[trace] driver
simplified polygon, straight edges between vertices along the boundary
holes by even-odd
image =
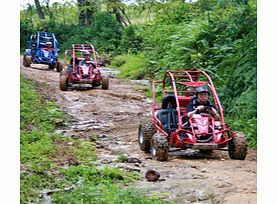
[[[94,65],[92,62],[92,59],[90,57],[90,52],[89,51],[85,51],[83,54],[83,60],[80,61],[79,65],[90,64],[92,64],[94,66],[92,67],[96,67]]]
[[[209,95],[209,91],[207,87],[203,86],[196,88],[196,98],[193,98],[190,102],[187,107],[187,116],[190,117],[194,114],[202,113],[206,113],[211,114],[217,121],[220,118],[215,108],[210,102],[208,99]],[[211,108],[209,109],[205,108],[205,106],[207,106]]]
[[[54,49],[52,47],[52,42],[46,42],[46,48],[42,48],[42,50],[50,52],[54,52]]]
[[[90,52],[88,51],[86,51],[83,56],[84,56],[84,60],[87,61],[91,61],[90,54]]]

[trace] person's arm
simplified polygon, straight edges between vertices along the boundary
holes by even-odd
[[[192,111],[188,110],[187,116],[190,117],[194,114],[197,114],[197,112],[200,112],[204,110],[204,106],[202,105],[198,106],[197,107],[197,108],[193,110]]]
[[[196,108],[195,110],[188,112],[187,115],[189,118],[194,114],[196,114],[197,110]]]
[[[220,118],[219,114],[218,114],[216,109],[213,107],[212,108],[212,116],[213,116],[215,120],[220,120]]]

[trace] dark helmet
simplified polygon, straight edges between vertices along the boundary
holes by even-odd
[[[208,88],[204,86],[200,86],[202,87],[198,87],[194,90],[196,91],[196,95],[199,93],[204,92],[208,92],[206,93],[210,94]]]

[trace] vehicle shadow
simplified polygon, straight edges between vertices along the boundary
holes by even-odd
[[[202,152],[198,150],[186,149],[188,150],[181,150],[177,151],[169,152],[169,154],[171,158],[188,159],[228,159],[228,153],[225,151],[215,150],[207,152]]]
[[[77,85],[69,85],[67,91],[85,91],[97,89],[95,90],[100,89],[102,88],[98,87],[86,86],[84,84],[83,86]]]

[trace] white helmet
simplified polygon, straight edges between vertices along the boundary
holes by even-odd
[[[46,42],[46,45],[52,45],[52,42]]]

